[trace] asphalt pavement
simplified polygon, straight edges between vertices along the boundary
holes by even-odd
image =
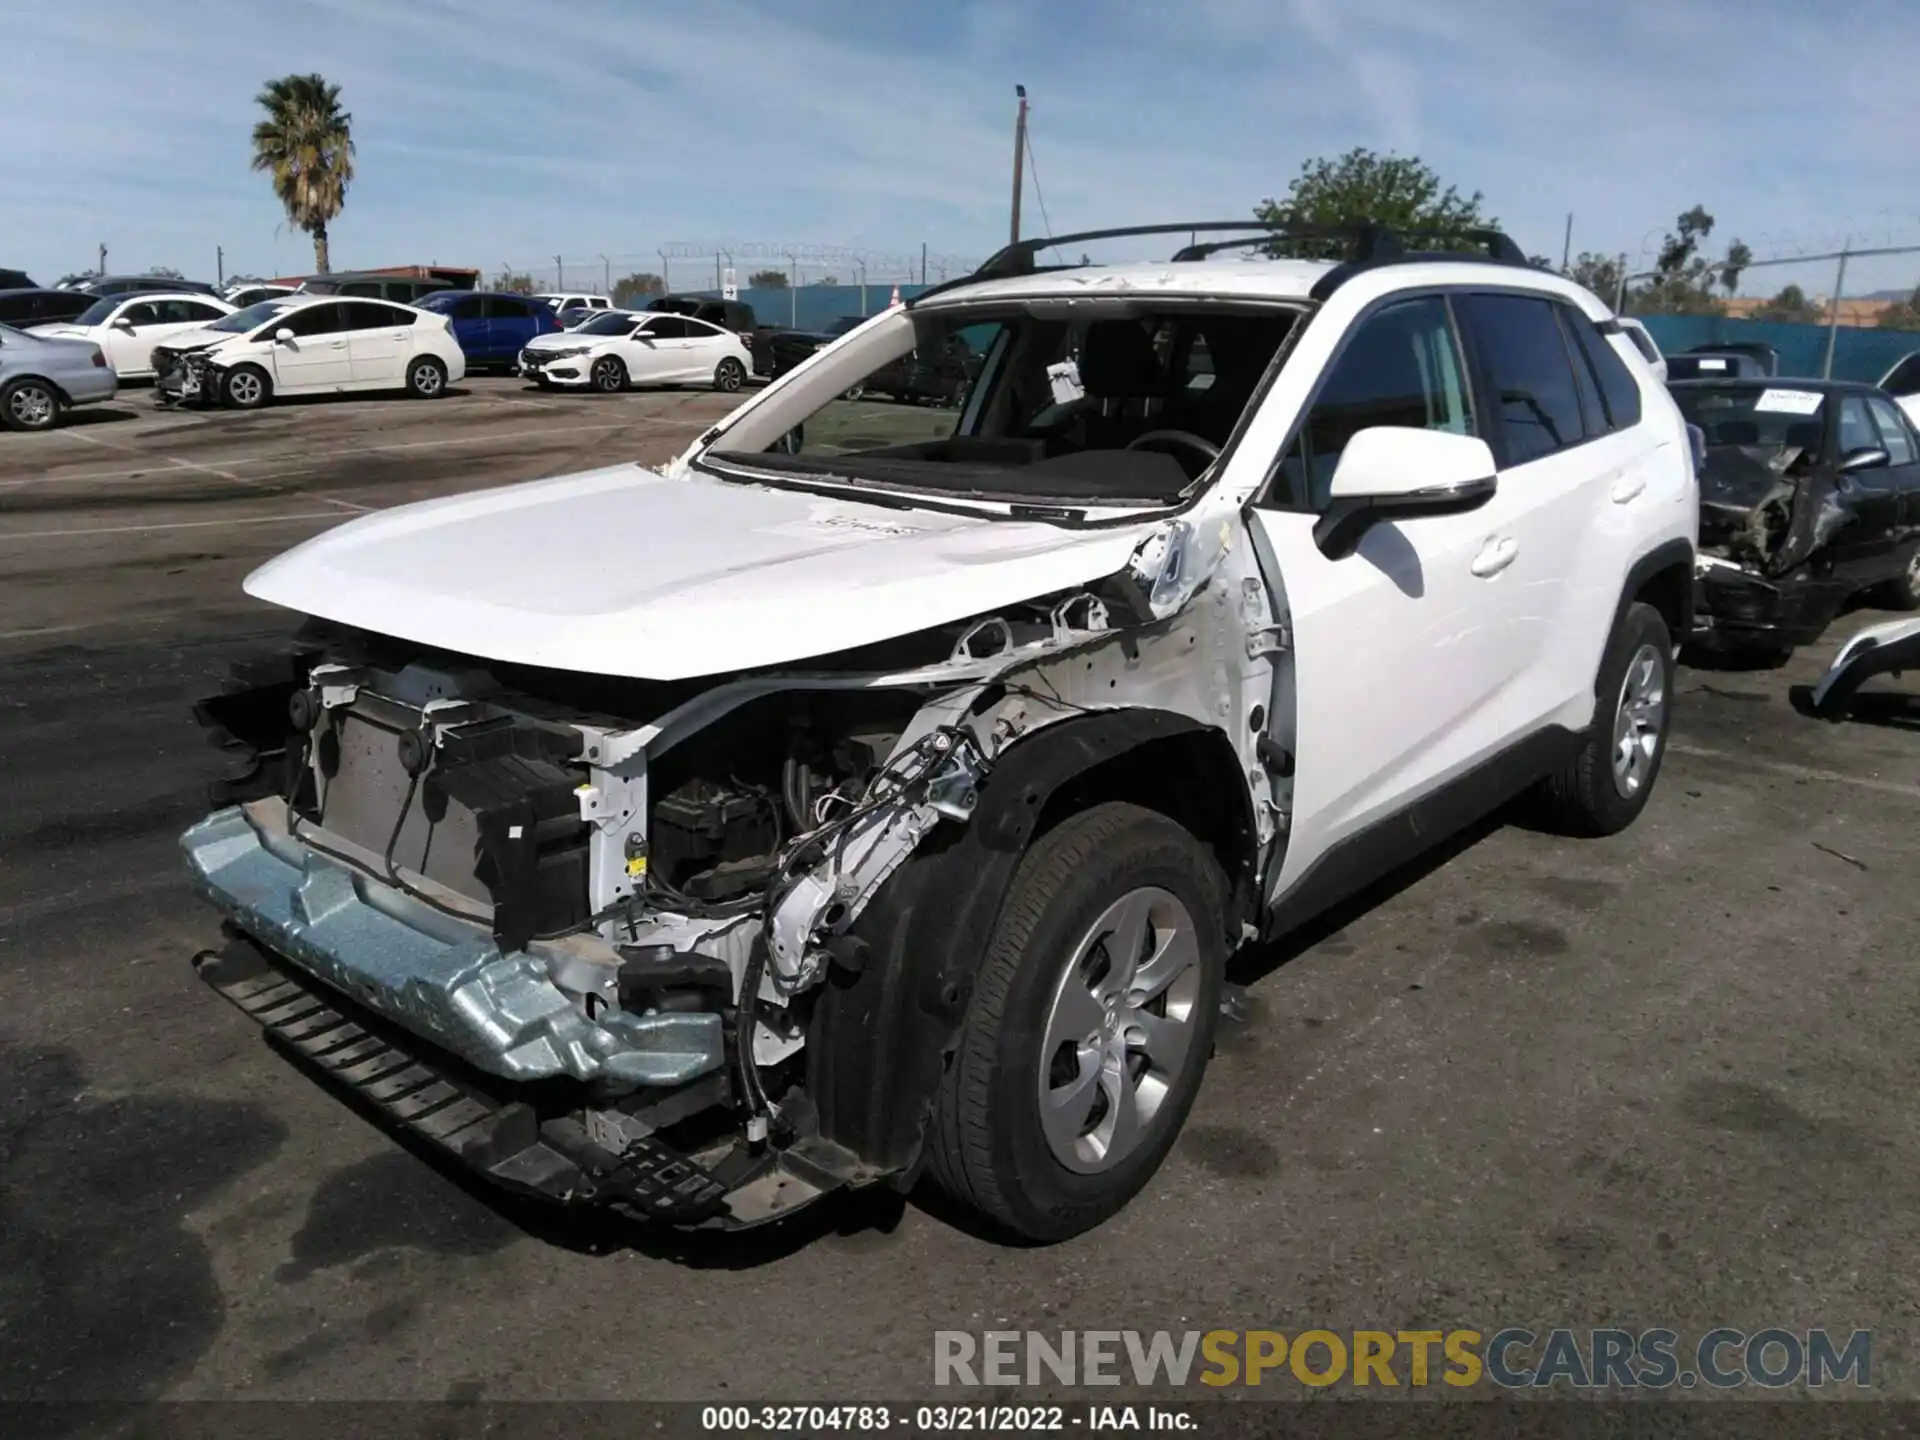
[[[401,1147],[269,1051],[254,1026],[195,980],[188,959],[217,938],[214,918],[188,895],[176,843],[217,763],[188,712],[235,656],[275,643],[289,618],[241,595],[240,578],[268,556],[353,514],[413,499],[675,452],[730,401],[700,392],[561,397],[480,379],[439,403],[378,399],[282,405],[257,414],[156,415],[140,390],[47,436],[0,435],[0,1348],[0,1398],[899,1398],[929,1393],[936,1329],[1474,1329],[1627,1326],[1872,1329],[1875,1393],[1915,1398],[1920,1259],[1911,1195],[1920,1167],[1913,838],[1920,809],[1920,706],[1876,705],[1870,724],[1805,719],[1789,701],[1866,611],[1782,670],[1681,669],[1673,745],[1649,811],[1622,837],[1575,843],[1492,822],[1285,945],[1240,958],[1248,1017],[1228,1026],[1189,1130],[1149,1191],[1102,1230],[1051,1249],[1014,1250],[957,1226],[924,1200],[849,1202],[744,1237],[691,1236],[551,1217],[462,1182]]]

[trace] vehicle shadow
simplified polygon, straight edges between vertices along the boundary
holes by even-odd
[[[91,405],[69,410],[61,417],[61,428],[73,428],[77,429],[137,420],[141,417],[138,411],[110,408],[110,405]]]
[[[1845,722],[1920,733],[1920,697],[1909,693],[1875,691],[1855,694],[1849,699],[1845,716],[1833,717],[1819,715],[1813,704],[1813,686],[1795,685],[1789,689],[1789,702],[1797,713],[1811,719]]]

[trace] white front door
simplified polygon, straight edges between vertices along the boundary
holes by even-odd
[[[125,304],[106,326],[100,343],[111,366],[120,378],[149,374],[152,369],[151,351],[162,329],[159,302],[141,300]]]
[[[274,342],[275,392],[282,394],[343,389],[353,381],[345,309],[348,302],[335,301],[300,308],[283,315],[268,334],[291,330],[291,339]]]
[[[1475,415],[1463,353],[1444,298],[1430,295],[1389,304],[1356,323],[1250,521],[1263,570],[1283,590],[1292,632],[1295,697],[1293,810],[1287,858],[1269,893],[1282,893],[1322,854],[1492,755],[1509,736],[1495,718],[1522,676],[1531,617],[1555,582],[1544,558],[1526,553],[1527,490],[1503,476],[1492,499],[1473,511],[1375,523],[1352,554],[1330,560],[1313,537],[1340,453],[1359,430],[1386,424],[1484,434],[1483,418]]]
[[[666,383],[677,378],[679,369],[683,367],[684,327],[678,316],[656,315],[643,322],[632,336],[620,344],[620,353],[627,366],[629,377],[635,384]]]

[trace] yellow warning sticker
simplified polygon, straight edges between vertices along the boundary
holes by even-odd
[[[635,856],[628,859],[626,863],[626,870],[629,877],[637,878],[645,876],[648,864],[646,856]]]

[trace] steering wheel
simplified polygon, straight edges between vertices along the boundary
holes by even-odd
[[[1157,441],[1187,448],[1199,454],[1210,464],[1220,456],[1220,447],[1200,435],[1187,431],[1171,428],[1148,431],[1135,438],[1124,447],[1128,451],[1149,447]]]

